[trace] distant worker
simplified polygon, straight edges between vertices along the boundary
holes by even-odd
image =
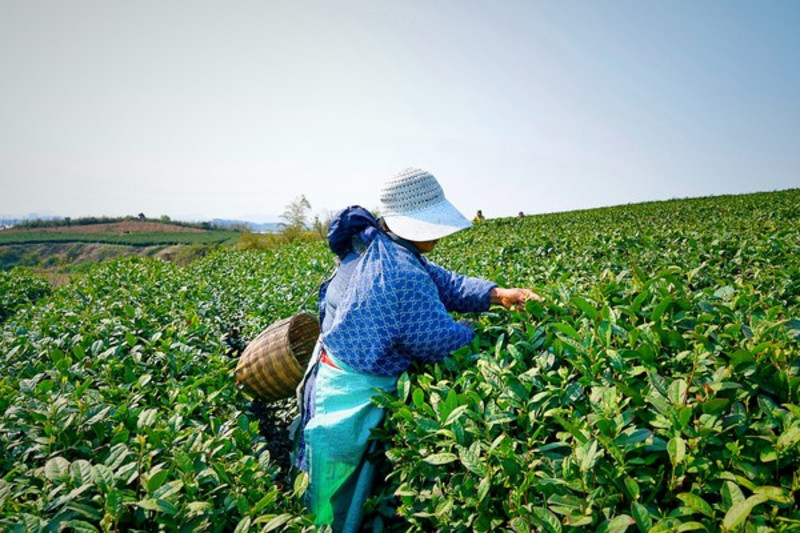
[[[483,222],[485,221],[485,217],[483,215],[481,210],[478,210],[475,216],[472,221],[474,223],[478,223]]]

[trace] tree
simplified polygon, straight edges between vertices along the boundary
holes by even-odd
[[[288,205],[280,218],[284,221],[281,226],[285,232],[298,232],[306,229],[306,222],[308,214],[311,208],[310,204],[303,194]]]
[[[328,230],[332,220],[333,216],[329,211],[325,210],[322,214],[322,218],[320,218],[320,215],[315,215],[314,220],[312,224],[312,228],[315,233],[318,234],[321,239],[325,239],[327,236]]]

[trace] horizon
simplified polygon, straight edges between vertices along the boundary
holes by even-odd
[[[524,216],[528,217],[604,209],[610,209],[641,204],[664,203],[676,201],[687,201],[735,196],[742,196],[788,192],[800,190],[800,187],[791,187],[784,189],[759,190],[750,192],[714,194],[700,196],[678,197],[637,201],[608,205],[600,205],[591,207],[533,213],[524,213]],[[171,222],[188,223],[196,223],[220,221],[229,222],[239,222],[260,225],[278,225],[282,223],[280,216],[260,215],[254,218],[262,218],[269,219],[261,221],[252,219],[235,217],[231,218],[216,217],[202,218],[178,218],[167,215]],[[25,223],[34,221],[62,220],[68,218],[57,214],[36,218],[6,216],[0,214],[0,223],[12,221]],[[92,218],[107,218],[111,219],[136,218],[135,214],[109,215],[90,214],[76,217],[68,217],[73,219]],[[515,218],[519,215],[508,215],[496,217],[487,216],[486,220],[509,218]],[[146,215],[148,220],[156,221],[165,214],[155,216]],[[316,213],[312,212],[308,215],[306,223],[311,223]]]
[[[800,3],[788,0],[756,4],[742,0],[670,4],[624,0],[606,5],[583,0],[554,3],[457,1],[376,4],[362,0],[291,2],[144,1],[130,4],[83,0],[67,4],[49,1],[7,3],[0,7],[0,65],[5,76],[0,88],[0,213],[82,216],[137,214],[233,219],[279,216],[294,199],[305,194],[315,214],[331,213],[354,203],[374,210],[381,184],[408,165],[433,172],[451,202],[469,217],[479,209],[494,219],[524,213],[550,213],[668,199],[789,189],[800,183]]]

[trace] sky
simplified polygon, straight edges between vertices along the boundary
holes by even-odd
[[[303,194],[315,213],[325,215],[352,204],[378,208],[381,184],[402,169],[415,166],[435,174],[450,201],[469,217],[479,208],[489,218],[579,209],[665,199],[800,188],[800,2],[795,0],[551,1],[471,0],[339,1],[86,1],[0,0],[0,217],[40,215],[82,216],[167,215],[176,219],[236,218],[257,221],[274,219]]]

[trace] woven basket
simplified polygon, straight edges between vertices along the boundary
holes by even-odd
[[[250,342],[240,357],[235,370],[235,380],[260,397],[269,401],[287,398],[293,395],[302,378],[315,346],[320,332],[317,317],[308,313],[301,313],[292,317],[275,322]]]

